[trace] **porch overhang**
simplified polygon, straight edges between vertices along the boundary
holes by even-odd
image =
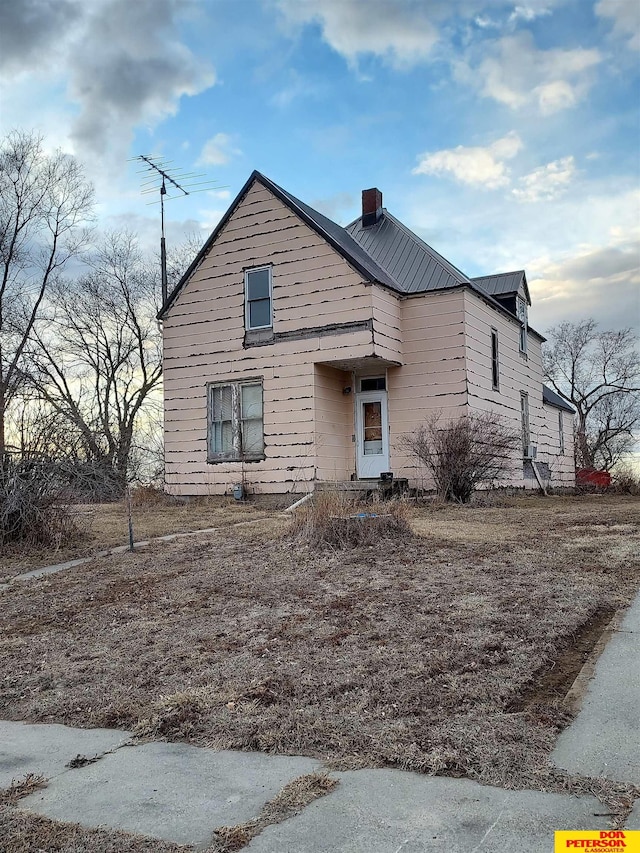
[[[349,358],[340,358],[324,360],[316,360],[315,363],[330,367],[341,371],[357,373],[362,372],[370,373],[377,370],[384,371],[389,368],[401,366],[401,362],[387,359],[374,355]]]

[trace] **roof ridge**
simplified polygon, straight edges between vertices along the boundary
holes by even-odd
[[[492,278],[503,277],[513,275],[520,273],[525,274],[525,269],[519,269],[500,273],[496,273],[473,277],[471,280],[475,280],[485,278]]]

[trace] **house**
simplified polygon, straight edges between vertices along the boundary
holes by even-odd
[[[166,483],[169,492],[178,495],[225,494],[241,481],[254,493],[308,492],[320,483],[340,483],[379,478],[384,471],[428,487],[425,472],[403,448],[401,438],[439,411],[444,421],[470,412],[495,411],[522,432],[522,448],[510,462],[510,486],[538,488],[536,474],[553,485],[572,485],[574,480],[572,410],[564,400],[542,384],[541,335],[528,324],[529,291],[524,270],[470,279],[385,210],[378,189],[364,190],[362,215],[345,229],[289,194],[259,172],[254,171],[163,307]]]

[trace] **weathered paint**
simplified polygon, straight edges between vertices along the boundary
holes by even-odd
[[[316,452],[331,439],[330,470],[346,470],[348,453],[336,447],[336,434],[327,429],[326,419],[318,428],[314,389],[328,401],[339,398],[329,390],[330,369],[316,371],[313,363],[372,358],[376,353],[373,339],[371,285],[268,190],[255,182],[219,235],[213,246],[173,303],[164,320],[164,363],[166,480],[169,491],[178,494],[221,494],[242,478],[254,492],[305,491],[316,477]],[[263,379],[265,459],[259,462],[207,463],[207,384],[256,377]],[[306,329],[308,334],[266,345],[244,347],[244,268],[271,263],[273,270],[273,331],[277,334]],[[366,326],[348,334],[326,332],[327,325],[359,322]],[[314,326],[322,330],[317,335],[307,331]]]
[[[404,297],[368,280],[266,187],[254,181],[167,312],[164,321],[164,365],[166,478],[168,490],[177,494],[222,494],[242,480],[253,492],[308,492],[316,481],[348,481],[355,471],[354,408],[357,375],[386,375],[389,406],[390,466],[397,477],[407,477],[413,485],[430,485],[427,476],[403,446],[403,438],[436,413],[445,420],[472,411],[497,411],[520,430],[520,392],[529,393],[531,440],[538,448],[538,459],[550,465],[554,484],[573,482],[573,432],[571,415],[565,414],[565,453],[560,455],[557,408],[543,404],[540,341],[530,334],[527,359],[519,351],[519,324],[465,287]],[[207,383],[259,378],[263,379],[265,459],[257,462],[207,462]],[[244,336],[244,269],[268,264],[272,267],[273,305],[273,335]],[[491,330],[499,332],[500,387],[492,389]],[[511,485],[535,487],[536,483],[524,478],[522,457],[515,455]]]

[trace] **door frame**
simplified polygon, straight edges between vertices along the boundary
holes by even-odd
[[[388,395],[386,389],[373,391],[357,392],[355,396],[355,438],[356,472],[358,479],[378,479],[381,473],[389,470],[390,460],[388,402]],[[362,412],[362,405],[368,402],[381,402],[382,453],[367,457],[364,453],[364,426]],[[374,465],[374,461],[378,461],[379,465]]]

